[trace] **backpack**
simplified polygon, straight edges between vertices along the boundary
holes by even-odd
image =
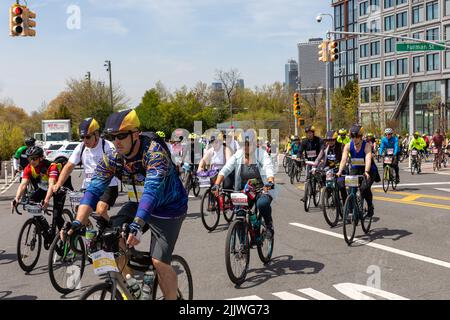
[[[63,157],[56,159],[55,161],[51,163],[48,161],[50,163],[47,168],[48,169],[51,165],[56,164],[58,168],[59,172],[59,174],[61,173],[65,165],[67,164],[68,160],[65,158],[61,158]],[[69,175],[69,176],[63,185],[65,187],[73,191],[74,189],[71,180],[71,175]]]
[[[86,147],[84,143],[84,141],[81,148],[80,158],[80,162],[76,165],[81,166],[82,164],[82,156],[84,151]],[[105,146],[106,142],[105,139],[102,139],[102,149],[104,154],[106,153],[105,150]]]

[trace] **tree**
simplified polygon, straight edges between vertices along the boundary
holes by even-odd
[[[23,129],[19,127],[10,122],[2,121],[0,124],[0,141],[2,141],[0,148],[0,160],[3,161],[11,159],[14,153],[18,148],[24,144],[24,134]]]
[[[333,129],[350,128],[354,123],[358,122],[359,93],[359,87],[357,81],[349,81],[344,88],[339,88],[334,91],[331,98],[332,100],[331,117],[333,120]]]
[[[226,72],[222,70],[216,70],[216,80],[220,81],[223,85],[228,102],[228,107],[232,110],[233,107],[232,100],[234,94],[237,86],[238,80],[240,77],[240,72],[236,69],[230,69],[230,70]],[[233,116],[233,112],[231,112],[231,121]]]
[[[145,92],[144,96],[142,97],[141,102],[135,109],[138,116],[140,120],[142,129],[150,131],[159,131],[158,126],[161,125],[161,117],[162,115],[160,111],[159,106],[161,102],[159,93],[155,87]]]

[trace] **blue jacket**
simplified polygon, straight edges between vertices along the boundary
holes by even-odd
[[[386,138],[388,137],[383,137],[381,141],[379,151],[379,155],[382,155],[385,148],[386,149],[394,149],[394,154],[395,156],[398,155],[399,149],[399,145],[397,136],[394,136],[389,139]]]

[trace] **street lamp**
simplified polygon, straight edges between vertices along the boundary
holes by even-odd
[[[327,131],[331,130],[330,119],[330,111],[331,107],[330,96],[330,64],[329,59],[327,59],[326,66],[326,123]],[[322,22],[322,18],[323,16],[327,16],[331,17],[332,23],[332,30],[334,27],[334,16],[330,14],[326,13],[319,13],[321,14],[317,15],[316,20],[319,24],[320,23]],[[329,32],[328,31],[327,36],[328,40],[330,40],[331,36]]]
[[[113,105],[113,97],[112,80],[111,62],[110,60],[106,60],[104,66],[107,68],[106,71],[109,72],[110,88],[111,112],[112,113],[114,112]]]

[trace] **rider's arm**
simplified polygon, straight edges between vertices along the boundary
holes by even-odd
[[[264,150],[260,149],[259,156],[260,158],[258,162],[262,164],[262,166],[260,169],[261,175],[263,175],[267,177],[271,177],[273,182],[274,172],[274,168],[272,159],[268,153]]]
[[[369,173],[371,168],[372,156],[372,152],[371,145],[366,143],[365,148],[365,172]]]
[[[412,148],[414,144],[415,139],[411,139],[410,143],[409,144],[408,150],[409,152]]]
[[[66,181],[73,171],[76,165],[69,160],[65,166],[64,167],[55,185],[54,189],[59,189]]]
[[[399,142],[397,137],[395,137],[395,144],[394,151],[394,155],[398,155],[399,151]]]
[[[325,154],[324,150],[326,149],[321,149],[319,155],[317,157],[313,166],[316,167],[320,164],[320,160],[322,160],[322,157],[325,161]]]
[[[386,142],[384,138],[383,137],[380,143],[379,150],[379,155],[381,156],[383,153],[385,145]]]
[[[28,184],[29,184],[29,180],[24,178],[23,178],[20,185],[19,186],[16,193],[15,200],[18,202],[20,202],[20,200],[25,192]]]
[[[205,167],[208,163],[210,163],[212,155],[213,149],[212,147],[211,149],[207,150],[204,155],[199,164],[197,172],[203,171]]]
[[[16,172],[18,169],[18,158],[17,160],[14,156],[13,161],[13,167]]]
[[[350,144],[346,144],[344,147],[342,154],[342,158],[339,166],[339,170],[338,173],[341,174],[345,167],[348,159],[349,150],[350,148]]]

